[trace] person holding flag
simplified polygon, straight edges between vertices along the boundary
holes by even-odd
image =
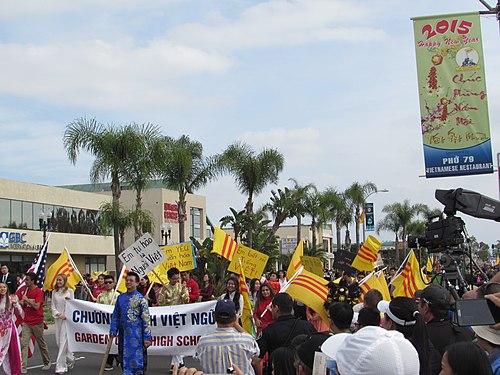
[[[69,350],[68,345],[65,310],[67,301],[73,299],[74,299],[74,293],[72,289],[68,287],[66,274],[59,274],[56,279],[56,285],[52,293],[51,311],[55,322],[55,333],[56,343],[58,347],[58,352],[55,370],[56,374],[62,374],[73,368],[75,363],[75,359],[73,353]]]
[[[20,303],[23,308],[24,314],[24,320],[22,324],[22,338],[21,342],[22,364],[21,374],[27,373],[27,362],[30,338],[34,336],[40,348],[43,362],[42,370],[46,371],[50,369],[51,365],[48,349],[44,337],[44,317],[43,312],[44,296],[43,292],[36,284],[38,277],[34,272],[27,272],[25,278],[25,287],[19,288],[16,294],[20,298]]]
[[[257,327],[257,336],[270,324],[274,323],[275,320],[271,311],[270,307],[275,294],[272,287],[266,282],[261,285],[261,287],[257,293],[257,297],[255,303],[254,311],[253,315],[256,327]]]

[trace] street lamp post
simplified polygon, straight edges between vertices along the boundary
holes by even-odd
[[[167,245],[168,243],[168,239],[171,238],[172,225],[169,223],[167,228],[165,228],[165,225],[162,225],[161,228],[161,234],[162,242],[164,239],[164,245]]]
[[[43,230],[43,244],[45,244],[47,236],[47,231],[50,230],[50,226],[52,218],[52,214],[49,210],[46,215],[43,211],[40,211],[39,216],[39,227],[42,232]]]
[[[366,200],[372,195],[378,193],[386,193],[390,191],[387,189],[383,189],[381,190],[376,190],[368,194],[365,198],[365,203],[366,205]],[[363,244],[366,240],[366,214],[365,212],[365,217],[363,221]],[[363,209],[364,211],[364,206]]]

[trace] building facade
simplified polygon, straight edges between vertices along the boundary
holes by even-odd
[[[8,264],[14,273],[26,272],[43,245],[45,235],[49,240],[47,267],[57,258],[66,246],[80,272],[114,271],[114,245],[111,230],[108,235],[101,235],[99,207],[106,202],[111,202],[110,184],[78,185],[63,187],[57,187],[0,179],[0,262]],[[176,192],[156,187],[143,191],[143,208],[151,212],[155,223],[153,237],[158,244],[179,242]],[[198,239],[204,238],[206,231],[205,217],[206,213],[206,201],[204,196],[188,195],[187,200],[186,214],[184,218],[186,239],[192,236]],[[123,189],[121,203],[125,209],[131,209],[135,204],[135,191]],[[134,242],[133,228],[126,232],[125,248]]]

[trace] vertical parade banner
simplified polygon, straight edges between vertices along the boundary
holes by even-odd
[[[440,16],[434,16],[413,18],[421,117],[421,128],[423,141],[426,178],[493,173],[492,153],[484,69],[484,64],[479,13],[465,13]]]
[[[375,231],[375,227],[374,222],[375,224],[374,217],[374,208],[373,203],[366,203],[364,209],[365,209],[366,231]]]

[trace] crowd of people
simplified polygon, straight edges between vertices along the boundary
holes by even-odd
[[[325,355],[329,373],[350,374],[500,374],[500,325],[459,327],[451,319],[454,300],[448,289],[436,282],[416,292],[414,297],[396,297],[384,302],[382,292],[374,288],[362,295],[358,284],[365,275],[345,272],[341,275],[324,275],[330,281],[330,294],[325,306],[330,321],[324,322],[318,313],[290,297],[286,292],[286,276],[281,270],[247,282],[253,310],[252,318],[257,334],[255,338],[240,326],[244,302],[239,289],[238,275],[228,274],[223,291],[218,293],[209,274],[203,275],[199,283],[189,272],[171,268],[167,273],[168,282],[162,285],[131,272],[126,275],[126,293],[116,293],[116,281],[113,275],[101,274],[95,281],[89,280],[88,300],[101,304],[114,305],[110,328],[110,337],[118,336],[118,355],[108,355],[105,370],[120,366],[124,374],[145,374],[147,367],[147,349],[151,344],[150,306],[170,306],[216,300],[214,318],[217,326],[214,332],[200,338],[195,353],[201,369],[185,369],[183,355],[173,355],[170,367],[172,373],[226,373],[286,375],[290,374],[311,375],[319,352]],[[51,370],[51,360],[44,337],[44,292],[36,286],[37,274],[26,273],[22,287],[9,272],[7,265],[2,265],[2,280],[0,284],[0,363],[7,374],[26,374],[30,336],[34,336],[43,361],[42,370]],[[55,324],[55,336],[58,349],[55,368],[56,374],[64,374],[74,367],[75,359],[68,347],[65,309],[67,301],[75,298],[72,288],[68,288],[66,276],[62,274],[57,277],[50,304]],[[490,281],[465,293],[462,298],[485,298],[500,307],[500,274],[490,274]],[[14,323],[16,315],[22,318],[21,339]],[[389,271],[387,275],[389,282],[396,272]]]

